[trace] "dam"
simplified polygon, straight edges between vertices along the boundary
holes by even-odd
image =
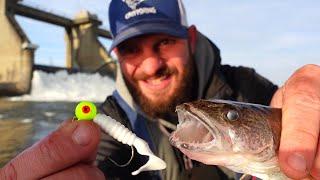
[[[32,77],[34,69],[39,69],[50,72],[54,72],[63,69],[69,72],[78,72],[93,73],[97,72],[114,78],[117,64],[115,60],[111,58],[106,49],[98,39],[100,37],[108,39],[112,39],[109,31],[101,28],[101,22],[96,15],[86,11],[82,11],[77,14],[74,19],[69,18],[33,7],[25,4],[20,0],[0,0],[0,25],[1,29],[0,44],[0,96],[15,95],[20,95],[30,93]],[[17,15],[33,19],[34,20],[49,23],[64,28],[65,32],[66,55],[65,64],[65,68],[45,67],[34,64],[35,52],[38,46],[32,43],[32,41],[25,32],[16,19]]]

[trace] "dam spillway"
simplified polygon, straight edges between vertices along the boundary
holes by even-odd
[[[0,96],[25,94],[30,92],[32,76],[34,68],[34,63],[35,53],[37,46],[32,43],[32,41],[24,31],[14,17],[18,15],[30,18],[34,20],[40,21],[60,26],[65,29],[66,56],[65,63],[66,68],[73,69],[77,69],[81,72],[92,72],[103,71],[107,76],[115,77],[115,71],[117,64],[115,60],[110,57],[106,49],[98,39],[100,37],[111,39],[109,31],[101,28],[101,22],[96,15],[86,11],[79,12],[74,19],[67,18],[58,14],[55,14],[23,4],[17,0],[0,0],[0,26],[2,29],[2,34],[0,37],[0,62],[2,66],[0,66]]]

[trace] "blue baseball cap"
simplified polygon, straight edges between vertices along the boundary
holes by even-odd
[[[162,33],[182,38],[188,38],[188,27],[187,23],[185,10],[181,0],[112,0],[109,7],[109,21],[111,33],[113,37],[113,41],[111,46],[110,51],[114,49],[118,45],[126,40],[143,34]]]

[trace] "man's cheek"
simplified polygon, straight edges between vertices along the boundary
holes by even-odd
[[[125,63],[120,63],[120,67],[123,74],[127,79],[131,79],[132,78],[136,68],[136,66],[131,65],[128,63],[127,63],[123,62]]]

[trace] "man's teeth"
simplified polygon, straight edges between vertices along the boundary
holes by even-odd
[[[153,85],[157,85],[161,83],[163,80],[167,78],[167,76],[161,76],[161,77],[150,79],[147,80],[147,82]]]

